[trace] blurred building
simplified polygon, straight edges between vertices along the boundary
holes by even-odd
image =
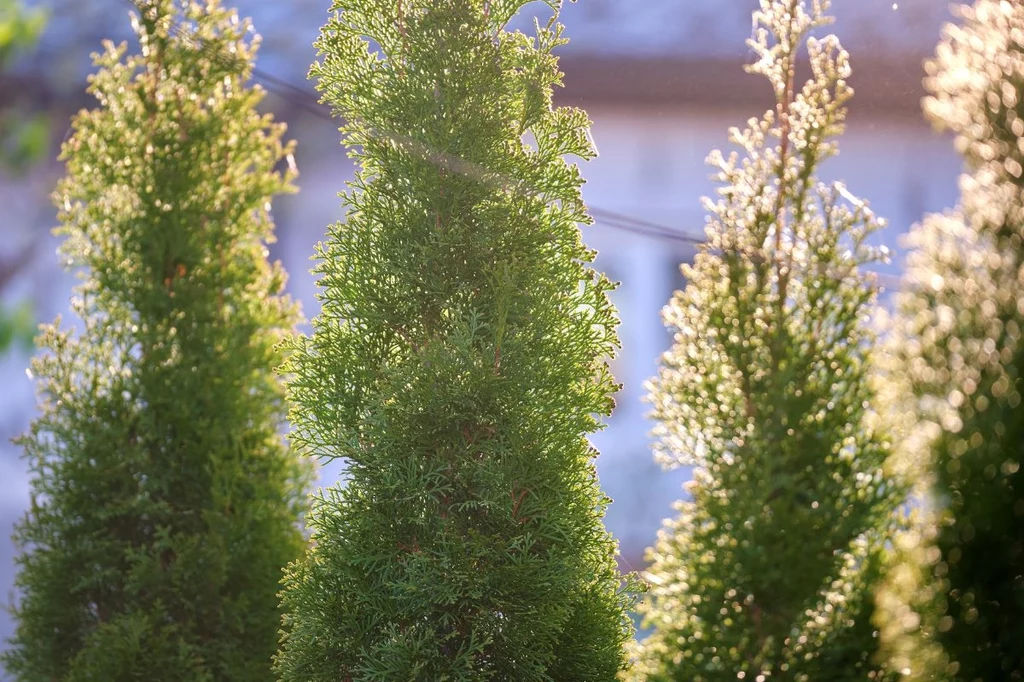
[[[585,107],[592,118],[600,157],[585,166],[585,195],[597,221],[585,230],[585,240],[600,252],[598,265],[622,285],[613,296],[621,314],[623,351],[613,365],[623,388],[608,428],[594,438],[602,482],[613,500],[607,523],[622,543],[625,564],[638,569],[663,517],[670,515],[688,472],[664,473],[652,459],[643,387],[670,341],[659,316],[672,291],[683,284],[678,265],[693,256],[693,240],[703,237],[704,216],[699,199],[715,192],[704,159],[710,150],[725,144],[727,127],[761,114],[771,101],[767,83],[742,71],[752,55],[745,45],[756,0],[588,0],[566,6],[562,19],[573,42],[562,50],[566,84],[560,102]],[[852,55],[856,96],[840,155],[825,168],[826,179],[843,179],[852,192],[867,199],[891,225],[880,238],[898,254],[887,271],[899,272],[899,235],[926,213],[954,205],[959,161],[949,140],[933,133],[920,114],[922,59],[931,52],[947,15],[946,3],[933,0],[833,0],[837,32]],[[279,200],[275,206],[279,240],[273,249],[291,274],[290,287],[309,317],[316,313],[315,287],[308,259],[329,223],[344,218],[336,195],[352,171],[332,122],[324,119],[314,103],[281,82],[308,89],[303,77],[313,54],[309,46],[324,16],[325,2],[268,3],[240,0],[241,13],[252,15],[265,40],[260,67],[271,95],[267,100],[299,140],[300,194]],[[39,58],[20,73],[0,79],[0,99],[19,86],[54,112],[56,139],[62,138],[69,112],[89,102],[80,96],[86,55],[118,20],[115,34],[127,35],[127,4],[121,0],[73,0],[80,14],[58,15]],[[0,206],[4,206],[0,256],[54,223],[47,195],[61,168],[55,163],[18,182],[0,179]],[[65,311],[73,278],[60,270],[51,239],[38,249],[37,261],[0,295],[9,302],[28,295],[36,301],[41,320]],[[15,447],[0,444],[0,594],[6,595],[12,582],[14,549],[7,540],[11,525],[28,504],[26,470]],[[0,361],[0,440],[23,431],[34,411],[33,388],[25,373],[28,354],[16,351]],[[337,480],[341,466],[334,464],[323,469],[324,484]],[[10,623],[0,614],[0,640],[10,633]]]

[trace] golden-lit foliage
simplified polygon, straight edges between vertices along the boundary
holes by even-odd
[[[894,666],[913,680],[1011,680],[1024,678],[1024,480],[1020,471],[1024,424],[1020,381],[1024,358],[1021,333],[1024,324],[1024,5],[1005,0],[983,0],[961,8],[962,26],[948,26],[935,58],[928,66],[926,112],[937,127],[953,132],[968,169],[961,179],[960,207],[947,215],[933,216],[913,231],[906,290],[899,298],[887,365],[894,412],[905,416],[900,447],[893,457],[893,471],[918,484],[925,505],[915,512],[913,528],[901,537],[879,601],[881,633]]]
[[[683,271],[690,284],[674,297],[664,314],[675,340],[650,391],[657,419],[658,453],[663,462],[694,464],[691,501],[679,503],[680,515],[663,530],[651,555],[651,598],[640,609],[653,632],[635,651],[637,664],[627,679],[647,682],[780,679],[805,680],[869,680],[882,676],[872,660],[877,640],[870,621],[871,588],[900,493],[881,470],[890,446],[874,415],[869,363],[873,339],[867,319],[874,309],[875,287],[859,266],[883,256],[867,244],[881,222],[841,185],[823,185],[814,178],[820,163],[834,154],[850,97],[848,57],[834,36],[809,37],[830,22],[828,1],[762,0],[751,45],[759,60],[748,69],[770,80],[778,107],[729,135],[741,153],[710,155],[721,186],[718,201],[709,201],[708,244]],[[801,88],[794,78],[802,45],[808,53],[813,75]]]

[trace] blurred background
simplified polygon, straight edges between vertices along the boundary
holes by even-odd
[[[670,340],[659,312],[682,281],[678,264],[691,258],[702,236],[705,218],[699,199],[715,192],[704,159],[711,149],[725,145],[727,128],[762,114],[772,98],[767,82],[742,70],[752,55],[745,45],[757,0],[583,0],[566,6],[561,19],[572,42],[561,49],[565,86],[557,95],[559,103],[585,107],[594,122],[593,133],[601,156],[584,167],[585,194],[596,223],[583,231],[586,242],[599,251],[598,266],[621,285],[613,297],[621,314],[623,351],[614,362],[615,375],[623,387],[607,429],[594,437],[602,483],[613,500],[606,522],[621,543],[624,568],[642,569],[645,552],[690,472],[665,472],[652,459],[644,384]],[[49,195],[63,168],[55,158],[73,112],[94,102],[83,92],[93,53],[103,38],[128,39],[131,4],[125,0],[37,0],[23,4],[46,13],[46,22],[38,40],[12,56],[8,48],[13,0],[0,0],[0,125],[16,132],[17,142],[4,141],[10,163],[0,167],[0,344],[8,337],[14,340],[0,354],[0,603],[6,603],[12,590],[15,550],[8,536],[29,501],[26,469],[10,439],[25,430],[35,411],[34,387],[27,374],[33,325],[67,312],[74,277],[58,263]],[[921,114],[923,60],[930,55],[950,14],[945,0],[834,0],[835,30],[852,57],[856,95],[838,157],[825,167],[824,180],[843,179],[852,192],[866,199],[890,224],[879,239],[895,253],[883,281],[891,289],[901,268],[900,235],[929,212],[941,211],[955,204],[960,163],[948,138],[933,133]],[[298,143],[299,193],[274,202],[278,239],[271,252],[290,272],[289,290],[310,318],[319,311],[309,258],[329,223],[344,219],[337,193],[353,171],[327,110],[319,105],[305,74],[313,57],[311,44],[327,14],[328,0],[234,0],[241,15],[251,17],[263,40],[256,79],[269,92],[265,106],[286,122]],[[533,2],[517,20],[524,28],[550,15],[543,3]],[[328,463],[321,468],[321,485],[333,484],[341,472],[340,464]],[[9,616],[0,610],[0,642],[13,631]]]

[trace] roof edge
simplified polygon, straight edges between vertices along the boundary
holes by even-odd
[[[641,58],[564,55],[560,60],[566,86],[555,95],[560,103],[584,106],[606,105],[643,107],[728,108],[766,107],[771,105],[772,95],[770,87],[762,77],[745,73],[743,61],[728,59]],[[922,56],[908,56],[899,58],[862,58],[855,61],[850,82],[856,93],[850,105],[851,116],[909,120],[922,119],[921,100],[926,94],[922,81],[925,75]],[[810,75],[807,66],[797,75],[801,81]]]

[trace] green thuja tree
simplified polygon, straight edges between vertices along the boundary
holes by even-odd
[[[708,200],[707,243],[684,273],[690,284],[675,295],[664,314],[675,338],[651,387],[659,455],[667,465],[693,464],[692,500],[678,504],[679,517],[667,524],[649,555],[651,594],[640,610],[652,634],[638,645],[633,679],[652,682],[735,680],[869,680],[882,674],[872,662],[877,642],[871,622],[873,582],[897,496],[882,470],[889,446],[872,409],[874,394],[869,368],[873,337],[867,320],[877,291],[860,266],[882,255],[867,244],[880,222],[840,184],[826,186],[815,179],[820,164],[834,154],[850,97],[848,57],[833,35],[815,40],[810,33],[830,23],[827,0],[761,0],[750,45],[758,59],[748,70],[769,79],[778,106],[729,135],[740,153],[710,155],[720,185],[718,201]],[[805,43],[811,78],[798,88],[794,76]]]
[[[578,224],[590,222],[580,196],[580,170],[563,157],[593,157],[587,116],[577,108],[552,108],[552,89],[561,79],[552,50],[565,41],[555,20],[528,36],[505,27],[526,0],[338,0],[317,44],[323,59],[311,69],[326,100],[344,120],[343,137],[359,167],[344,195],[348,219],[330,228],[327,241],[318,248],[322,312],[313,322],[314,333],[288,344],[294,441],[310,455],[348,460],[347,483],[322,493],[311,515],[314,549],[290,570],[283,595],[289,631],[276,665],[285,681],[398,680],[611,681],[624,664],[624,642],[630,638],[629,593],[616,567],[614,542],[601,523],[606,501],[598,486],[588,436],[612,407],[613,384],[605,359],[617,348],[616,315],[606,295],[612,285],[588,265],[595,255],[582,245]]]
[[[893,332],[892,377],[905,392],[901,410],[912,415],[909,433],[895,457],[900,470],[920,482],[925,501],[916,526],[902,539],[900,556],[888,573],[887,587],[880,597],[882,632],[893,663],[913,680],[1024,680],[1024,475],[1021,471],[1024,416],[1022,401],[1024,362],[1024,135],[1024,4],[984,0],[961,8],[961,26],[948,26],[936,59],[929,64],[927,114],[939,128],[953,132],[968,171],[961,179],[962,198],[957,210],[929,218],[913,232],[913,250]]]
[[[267,261],[266,242],[272,238],[269,198],[289,188],[288,177],[275,170],[289,150],[282,142],[283,127],[255,110],[262,93],[246,87],[256,46],[246,36],[248,25],[212,1],[146,1],[136,25],[141,54],[108,43],[89,86],[100,106],[78,114],[63,152],[68,174],[54,194],[61,213],[62,257],[84,274],[71,307],[82,320],[77,330],[48,326],[39,339],[45,351],[32,366],[40,383],[41,413],[21,442],[33,475],[31,508],[15,532],[24,552],[19,559],[17,631],[2,662],[17,681],[156,680],[200,682],[269,680],[281,622],[277,594],[283,567],[302,554],[304,543],[299,526],[307,469],[282,441],[283,389],[274,373],[276,342],[297,322],[297,308],[280,294],[285,274]]]

